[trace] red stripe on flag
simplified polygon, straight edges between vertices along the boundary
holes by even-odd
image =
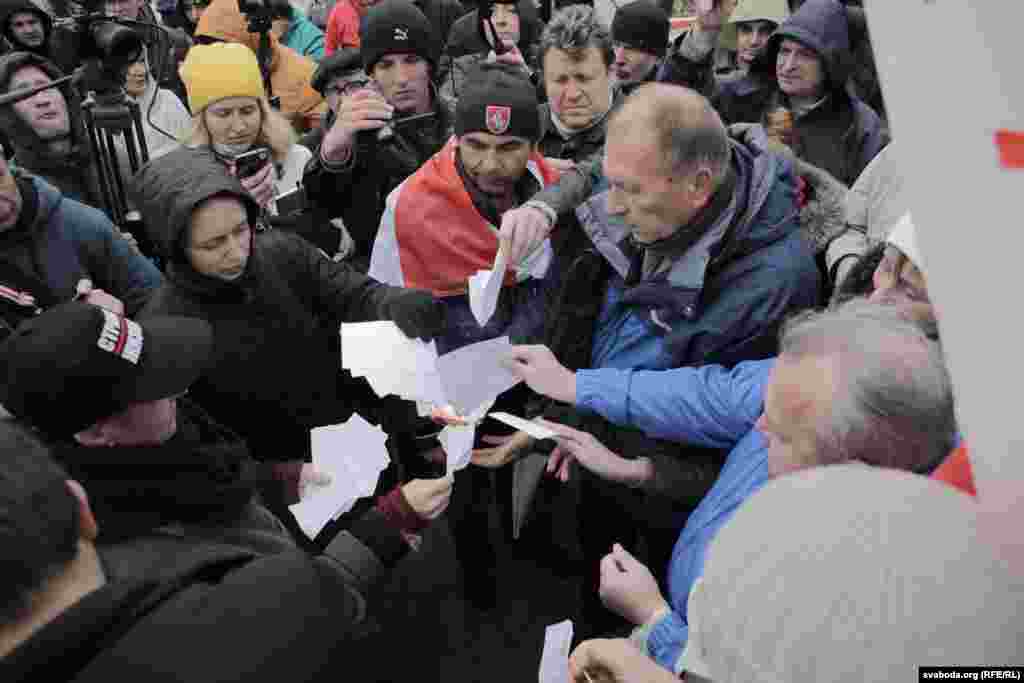
[[[1000,155],[1000,162],[1003,167],[1007,169],[1024,169],[1024,132],[1001,130],[996,132],[995,139]]]

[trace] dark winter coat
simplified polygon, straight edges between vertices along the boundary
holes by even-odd
[[[813,49],[822,59],[826,74],[826,100],[821,104],[795,121],[796,141],[794,151],[799,157],[828,172],[847,185],[852,185],[863,169],[888,142],[881,120],[871,108],[849,92],[848,83],[852,65],[846,10],[837,0],[809,0],[774,33],[764,51],[752,65],[749,74],[721,80],[712,101],[726,123],[759,123],[767,112],[787,102],[776,80],[776,60],[782,40],[795,40]]]
[[[128,316],[135,316],[161,284],[162,276],[152,263],[135,251],[124,238],[117,234],[114,227],[102,212],[65,197],[56,189],[42,179],[19,172],[16,177],[23,201],[21,217],[16,225],[0,234],[0,283],[7,288],[30,294],[35,299],[31,305],[20,305],[7,296],[0,297],[0,309],[4,327],[11,328],[40,309],[71,300],[75,296],[78,280],[89,278],[95,287],[105,290],[123,301]]]
[[[367,603],[370,592],[409,549],[400,535],[379,512],[373,509],[332,540],[322,555],[312,557],[299,551],[263,552],[183,538],[176,546],[163,548],[165,558],[142,579],[118,578],[117,566],[104,560],[108,583],[77,601],[0,661],[0,679],[5,681],[44,680],[86,683],[124,680],[212,682],[230,680],[311,682],[340,680],[346,671],[373,671],[376,665],[358,639],[368,633]]]
[[[312,208],[322,222],[340,216],[357,247],[349,260],[356,267],[365,273],[388,194],[440,150],[452,134],[453,124],[450,109],[435,96],[435,117],[394,128],[395,135],[390,142],[379,142],[375,131],[356,135],[353,154],[347,166],[337,171],[327,170],[320,158],[320,146],[324,136],[334,123],[333,112],[324,122],[317,134],[310,135],[304,141],[314,154],[307,167],[303,179]]]
[[[374,396],[366,383],[341,372],[339,324],[345,322],[385,319],[392,288],[379,284],[341,263],[335,263],[299,236],[279,230],[255,232],[245,273],[236,281],[223,281],[199,274],[190,266],[185,250],[193,210],[201,201],[218,194],[236,195],[248,208],[251,218],[257,214],[255,205],[209,150],[181,148],[145,166],[133,180],[132,194],[160,244],[167,268],[167,280],[141,315],[180,315],[205,319],[214,326],[215,348],[212,367],[189,392],[217,420],[244,436],[257,460],[296,460],[309,455],[309,429],[344,421],[357,409],[364,411]]]

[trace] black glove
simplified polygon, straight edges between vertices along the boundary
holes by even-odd
[[[428,291],[416,289],[395,289],[384,303],[385,315],[393,321],[405,335],[411,338],[418,338],[424,341],[429,341],[443,333],[446,325],[445,306]]]

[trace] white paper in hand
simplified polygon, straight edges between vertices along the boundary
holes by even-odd
[[[407,338],[392,321],[376,321],[361,323],[342,324],[340,333],[342,338],[342,365],[355,377],[365,377],[379,397],[394,394],[407,400],[444,403],[440,377],[437,371],[437,358],[436,343]]]
[[[510,426],[526,433],[536,439],[553,439],[557,437],[557,433],[534,422],[526,420],[504,412],[489,413],[490,417]]]
[[[480,406],[472,414],[465,416],[466,425],[450,425],[444,428],[438,437],[446,456],[447,466],[446,473],[450,475],[468,465],[471,459],[473,445],[475,438],[476,426],[483,418],[494,404],[493,399]]]
[[[466,346],[439,357],[438,367],[445,396],[459,415],[469,415],[482,405],[516,385],[520,380],[505,367],[503,362],[512,355],[508,337],[501,337]]]
[[[573,636],[573,624],[570,619],[562,622],[551,625],[546,628],[544,645],[541,660],[539,674],[539,683],[572,683],[569,670],[569,657],[571,644]]]
[[[372,495],[380,475],[390,462],[385,445],[386,435],[380,428],[371,425],[357,414],[344,424],[317,428],[311,431],[311,443],[314,466],[320,471],[330,475],[331,481],[298,503],[290,507],[300,527],[312,539],[333,519],[348,511],[359,498]]]
[[[481,270],[469,278],[469,301],[471,310],[478,324],[482,327],[486,325],[495,312],[502,284],[505,277],[507,266],[507,261],[504,249],[499,246],[494,264],[491,270]]]

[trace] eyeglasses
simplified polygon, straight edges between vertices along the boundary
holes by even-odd
[[[342,96],[348,95],[356,91],[366,87],[369,83],[369,79],[355,79],[340,84],[332,85],[326,89],[326,95],[329,96],[333,95]]]

